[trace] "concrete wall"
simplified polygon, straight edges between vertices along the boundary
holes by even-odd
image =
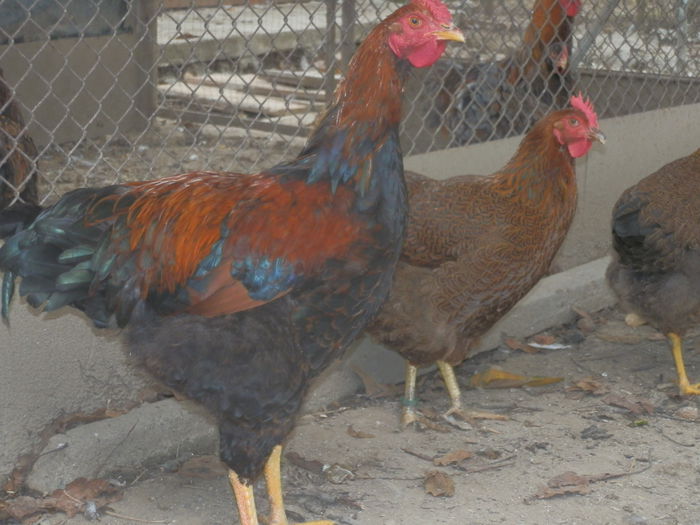
[[[148,382],[129,369],[115,334],[97,336],[87,321],[74,313],[64,313],[41,317],[19,302],[14,309],[10,330],[0,327],[0,357],[0,479],[11,470],[18,456],[40,443],[40,431],[57,417],[70,413],[92,411],[107,404],[122,405],[137,397],[138,391]],[[609,243],[609,216],[612,205],[623,189],[667,162],[691,152],[700,145],[700,104],[602,120],[600,125],[609,138],[605,146],[596,145],[587,158],[577,164],[580,191],[579,210],[570,235],[558,259],[560,266],[566,268],[597,258],[607,252]],[[519,143],[517,138],[406,158],[406,167],[440,178],[463,173],[489,173],[504,164]],[[361,352],[374,370],[393,366],[396,378],[401,378],[400,361],[392,353],[375,354],[372,345],[363,340]],[[331,374],[326,383],[337,381],[338,375]]]
[[[0,47],[1,65],[8,83],[15,88],[17,98],[23,106],[31,135],[37,144],[60,143],[145,128],[155,110],[155,55],[157,51],[153,0],[134,2],[127,18],[128,31],[109,36],[30,41]]]

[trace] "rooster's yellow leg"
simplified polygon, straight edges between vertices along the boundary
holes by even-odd
[[[240,525],[259,525],[255,504],[253,489],[252,485],[247,485],[241,482],[236,472],[229,469],[229,481],[233,490],[239,513]]]
[[[271,525],[288,525],[283,500],[281,482],[281,471],[280,467],[282,447],[281,445],[275,446],[266,463],[264,471],[271,511],[268,523]],[[298,525],[334,525],[332,521],[322,520],[320,521],[307,522]]]
[[[681,395],[700,395],[700,383],[690,384],[686,372],[682,352],[682,341],[680,336],[672,332],[667,335],[672,344],[672,352],[677,371],[679,388]]]
[[[441,373],[449,396],[451,400],[451,406],[449,410],[443,414],[444,419],[454,415],[464,420],[477,419],[488,419],[503,420],[507,419],[505,416],[488,412],[476,411],[464,411],[462,408],[461,391],[452,366],[444,361],[437,361],[437,365]]]

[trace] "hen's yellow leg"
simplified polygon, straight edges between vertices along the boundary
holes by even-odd
[[[418,367],[411,365],[407,360],[406,364],[405,377],[405,385],[404,396],[402,399],[402,412],[401,423],[403,427],[419,422],[420,419],[416,410],[417,401],[416,396],[416,383]]]
[[[229,480],[235,496],[236,502],[238,508],[240,521],[241,525],[259,525],[255,504],[253,489],[252,485],[247,485],[241,482],[236,472],[229,469]]]
[[[453,367],[445,361],[437,361],[437,365],[443,378],[449,396],[451,400],[451,406],[449,410],[443,414],[444,419],[450,416],[455,415],[464,420],[477,419],[484,419],[503,420],[507,419],[505,416],[488,412],[474,411],[464,411],[462,408],[461,393],[459,385],[455,375]]]
[[[281,482],[281,472],[280,468],[282,445],[277,445],[273,450],[265,465],[264,474],[266,482],[271,511],[269,521],[269,525],[288,525],[283,500]],[[334,525],[332,521],[322,520],[318,521],[307,522],[298,525]]]
[[[700,383],[690,384],[686,372],[682,352],[682,341],[680,336],[672,332],[667,335],[672,344],[672,352],[677,371],[679,388],[681,395],[700,395]]]

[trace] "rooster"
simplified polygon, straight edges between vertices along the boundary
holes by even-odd
[[[579,97],[571,97],[571,108],[552,112],[536,123],[523,139],[513,158],[500,171],[488,176],[463,175],[439,181],[411,172],[406,173],[409,195],[409,220],[406,239],[389,298],[369,328],[370,335],[407,359],[405,395],[402,422],[404,426],[421,422],[415,408],[415,380],[418,367],[437,363],[451,399],[451,407],[445,415],[470,419],[472,415],[462,411],[460,391],[452,367],[465,359],[483,334],[497,321],[545,275],[571,224],[577,201],[574,159],[586,155],[594,140],[604,141],[593,106]]]
[[[409,88],[410,94],[420,91],[422,99],[433,102],[424,124],[449,147],[487,141],[524,133],[550,110],[564,108],[572,92],[574,81],[568,69],[574,19],[580,9],[581,0],[536,0],[530,22],[525,31],[520,48],[502,60],[476,63],[456,59],[441,59],[431,69],[423,86]]]
[[[4,270],[2,306],[6,317],[17,277],[21,277],[20,294],[46,312],[68,304],[83,311],[99,328],[115,323],[124,328],[130,353],[158,380],[209,409],[219,420],[221,460],[230,468],[229,477],[243,525],[258,524],[251,483],[264,473],[272,509],[270,524],[286,525],[280,477],[281,444],[292,429],[310,380],[337,358],[378,310],[387,295],[404,236],[406,197],[398,135],[403,80],[411,66],[426,67],[442,56],[448,40],[465,41],[461,32],[454,28],[449,10],[438,0],[414,0],[382,21],[359,47],[332,102],[298,157],[255,175],[220,172],[196,172],[150,181],[74,190],[40,213],[29,225],[9,238],[0,251],[0,267]]]
[[[2,69],[0,71],[0,211],[5,209],[18,199],[24,205],[19,208],[38,206],[37,173],[35,165],[37,156],[37,150],[33,141],[27,132],[26,126],[18,104],[14,99],[12,91],[5,81]]]
[[[619,298],[624,309],[651,323],[666,334],[671,343],[681,395],[700,395],[700,383],[690,384],[685,368],[682,352],[682,337],[689,328],[700,323],[700,148],[688,156],[669,163],[625,191],[614,206],[612,216],[612,230],[614,258],[607,270],[607,281]]]

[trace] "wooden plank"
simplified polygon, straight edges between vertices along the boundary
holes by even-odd
[[[228,88],[265,97],[271,96],[286,99],[296,99],[309,102],[313,108],[320,108],[325,106],[325,92],[321,90],[309,90],[302,88],[295,88],[285,85],[272,83],[255,74],[223,73],[208,73],[204,76],[198,76],[190,74],[185,74],[182,79],[190,85],[207,85]]]
[[[228,88],[204,85],[192,85],[182,81],[178,81],[173,84],[167,85],[159,85],[158,89],[163,95],[190,99],[194,98],[200,101],[206,101],[210,107],[223,111],[229,112],[236,108],[249,113],[273,117],[285,115],[292,113],[305,113],[311,110],[309,103],[298,101],[290,101],[275,97],[263,97],[258,95],[248,94]]]
[[[244,5],[247,3],[262,3],[266,0],[163,0],[163,7],[166,9],[186,9],[210,7],[218,7],[224,5],[232,5],[237,6]],[[274,3],[283,3],[278,0]]]
[[[276,83],[313,89],[320,89],[324,87],[325,75],[326,74],[316,69],[309,69],[303,72],[286,71],[273,69],[269,69],[259,75],[263,78],[273,83]],[[335,75],[336,82],[340,81],[341,75]]]
[[[158,117],[179,121],[188,121],[220,126],[229,127],[233,126],[245,129],[253,128],[260,131],[271,132],[275,132],[280,134],[293,136],[306,137],[310,134],[310,130],[296,125],[282,124],[277,122],[263,121],[259,119],[252,121],[245,120],[235,115],[185,110],[176,110],[168,108],[160,108],[157,113]]]

